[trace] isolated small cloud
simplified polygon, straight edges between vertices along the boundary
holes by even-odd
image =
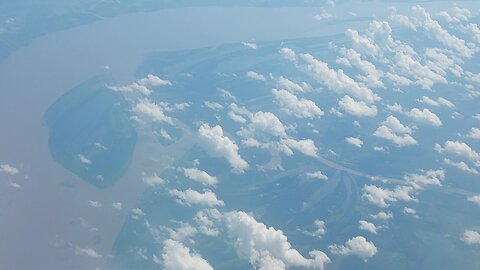
[[[314,171],[316,172],[308,172],[307,171],[306,176],[309,178],[321,180],[328,180],[328,178],[323,172],[319,171]]]
[[[363,141],[361,139],[354,137],[349,137],[345,138],[345,141],[349,144],[357,147],[360,148],[363,146]]]
[[[246,74],[247,77],[254,80],[260,81],[264,81],[266,80],[265,76],[256,72],[252,71],[248,71]]]
[[[198,169],[196,168],[184,168],[183,171],[184,175],[188,178],[194,181],[196,181],[203,184],[204,185],[210,185],[214,186],[218,183],[218,179],[216,177],[212,176],[206,172]]]
[[[206,190],[202,193],[189,188],[188,190],[182,191],[175,189],[170,190],[169,193],[171,196],[176,197],[177,202],[181,204],[189,206],[196,205],[211,207],[221,206],[225,205],[224,201],[218,199],[215,193],[210,190]]]
[[[367,241],[367,239],[362,236],[357,236],[350,239],[343,245],[330,245],[328,250],[334,254],[342,255],[347,256],[354,255],[362,258],[366,261],[377,253],[377,249],[375,245],[371,242]]]
[[[0,172],[6,173],[7,174],[13,176],[19,173],[20,172],[19,169],[16,168],[8,164],[0,164]]]

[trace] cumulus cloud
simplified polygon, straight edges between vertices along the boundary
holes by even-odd
[[[120,202],[114,202],[113,204],[112,202],[112,206],[115,210],[119,210],[118,211],[122,209],[122,203]]]
[[[345,95],[338,103],[341,109],[348,113],[348,114],[359,117],[372,117],[377,115],[377,109],[375,105],[369,105],[362,101],[355,101],[354,99],[347,95]]]
[[[265,76],[256,72],[252,71],[248,71],[246,74],[247,77],[254,80],[260,81],[264,81],[266,80]]]
[[[188,178],[194,181],[200,182],[204,185],[215,185],[218,183],[218,179],[215,177],[210,175],[206,172],[198,169],[196,168],[184,168],[183,171],[184,175]]]
[[[143,173],[142,182],[146,184],[147,186],[152,187],[159,185],[162,185],[166,183],[165,179],[160,178],[156,173],[150,176],[148,176],[144,174]]]
[[[214,268],[204,259],[198,254],[194,252],[191,252],[189,248],[185,246],[180,242],[175,240],[169,239],[163,242],[163,251],[162,255],[163,265],[164,269],[169,270],[213,270]]]
[[[77,155],[78,158],[81,163],[85,165],[90,165],[92,163],[91,160],[84,156],[83,154],[81,154]]]
[[[132,216],[132,218],[137,219],[141,216],[145,216],[146,215],[143,211],[143,210],[139,208],[135,208],[131,210]]]
[[[216,102],[206,101],[205,100],[204,104],[207,108],[217,111],[221,110],[222,108],[223,110],[223,106],[220,104]]]
[[[225,220],[228,233],[234,241],[235,246],[241,256],[247,258],[251,264],[255,267],[263,269],[285,269],[291,267],[298,267],[312,269],[324,269],[326,263],[330,263],[330,259],[322,251],[314,250],[309,252],[310,258],[306,258],[295,249],[291,245],[286,237],[281,230],[277,230],[272,227],[268,228],[265,224],[259,222],[244,212],[236,211],[225,213]]]
[[[420,174],[418,173],[414,173],[406,174],[404,177],[405,180],[416,189],[421,189],[428,185],[442,186],[442,182],[445,178],[445,170],[441,169],[437,169],[439,170],[433,170],[421,171],[424,173]]]
[[[459,141],[445,141],[443,148],[440,144],[436,144],[434,149],[440,153],[444,152],[450,154],[456,155],[462,157],[467,158],[476,164],[476,166],[479,166],[480,155],[466,143]]]
[[[319,171],[314,171],[316,172],[308,172],[307,171],[306,176],[309,178],[321,180],[328,180],[328,178],[323,172]]]
[[[375,245],[371,242],[367,241],[367,239],[362,236],[357,236],[350,239],[343,245],[329,245],[329,249],[333,254],[337,254],[346,256],[353,255],[358,256],[362,258],[366,261],[377,253],[377,249]]]
[[[273,89],[272,92],[277,102],[281,105],[283,110],[287,113],[295,116],[301,118],[314,118],[322,116],[325,113],[311,100],[300,98],[289,92],[285,90],[281,89],[282,90]]]
[[[210,127],[208,124],[202,124],[198,131],[201,143],[203,144],[205,148],[211,155],[225,158],[229,163],[233,170],[238,173],[243,173],[248,167],[248,163],[239,155],[238,151],[239,149],[236,143],[229,138],[223,134],[223,130],[221,126]]]
[[[313,77],[324,85],[330,90],[338,94],[345,94],[350,95],[368,104],[371,104],[381,99],[372,90],[355,81],[341,70],[342,69],[336,70],[330,68],[327,63],[316,59],[311,54],[302,54],[300,58],[304,61],[302,67],[308,71]]]
[[[218,199],[215,193],[210,190],[206,190],[202,193],[191,189],[188,189],[184,191],[180,191],[175,189],[169,191],[169,195],[176,197],[177,202],[181,204],[190,206],[195,205],[207,206],[210,207],[223,206],[225,205],[224,201]]]
[[[136,103],[132,110],[137,116],[147,120],[149,121],[158,122],[164,122],[173,125],[173,123],[172,118],[169,117],[164,114],[163,109],[160,105],[154,103],[147,99],[143,99]]]
[[[296,53],[291,49],[289,48],[284,47],[279,50],[280,55],[285,59],[291,61],[296,61],[297,59]]]
[[[168,80],[164,80],[155,75],[149,74],[148,73],[147,77],[142,78],[137,81],[139,84],[149,86],[172,86],[172,83]]]
[[[419,217],[416,213],[418,212],[415,209],[407,207],[404,207],[403,211],[402,212],[406,215],[407,215],[411,216],[415,218],[419,218]]]
[[[318,238],[322,238],[326,233],[327,232],[325,224],[326,223],[322,220],[316,219],[314,222],[315,230],[312,232],[308,232],[307,234],[314,237]]]
[[[444,98],[440,97],[435,100],[425,96],[422,96],[422,98],[417,100],[418,102],[433,106],[443,106],[451,108],[455,107],[455,105],[450,101]]]
[[[428,109],[425,109],[421,110],[417,108],[414,108],[409,111],[408,111],[404,113],[414,121],[418,123],[429,125],[436,127],[438,127],[442,126],[442,123],[439,117]]]
[[[93,207],[94,208],[98,208],[102,207],[102,204],[100,202],[91,200],[88,200],[87,202],[89,206]]]
[[[256,44],[252,42],[242,42],[242,46],[243,44],[246,48],[247,47],[251,49],[255,49],[253,50],[257,49],[257,44]]]
[[[280,88],[288,90],[290,92],[303,92],[310,89],[310,86],[305,82],[300,83],[302,84],[298,84],[282,76],[281,75],[278,79],[278,84]]]
[[[391,212],[387,212],[381,211],[376,214],[369,215],[372,217],[372,218],[380,220],[388,220],[393,218],[393,214]]]
[[[364,82],[367,86],[375,88],[376,87],[385,87],[381,79],[383,73],[376,68],[374,64],[366,60],[362,59],[362,56],[356,51],[352,49],[341,48],[339,52],[342,57],[337,58],[337,63],[345,65],[349,67],[354,67],[360,70],[364,75],[358,75],[357,78]]]
[[[470,230],[465,230],[461,238],[461,240],[467,244],[471,245],[476,244],[480,244],[480,233],[476,231]]]
[[[75,253],[78,255],[85,256],[87,257],[94,258],[98,259],[104,257],[98,253],[98,252],[91,248],[86,248],[76,247],[75,249]]]
[[[397,186],[394,190],[386,189],[381,188],[374,185],[365,185],[362,191],[362,198],[379,207],[384,208],[388,207],[392,202],[401,201],[407,201],[405,202],[413,201],[417,201],[417,199],[413,197],[411,193],[415,192],[413,188],[409,186]]]
[[[367,231],[373,234],[377,234],[380,228],[378,227],[374,224],[370,222],[364,220],[360,220],[359,223],[359,229],[365,231]]]
[[[277,116],[272,113],[259,111],[253,114],[251,118],[251,123],[249,127],[252,132],[259,131],[275,136],[282,137],[288,137],[284,126]]]
[[[345,138],[345,140],[347,143],[357,147],[360,148],[363,146],[363,141],[361,139],[354,137],[349,137]]]
[[[417,5],[411,8],[414,15],[415,21],[418,28],[422,28],[427,35],[430,35],[446,47],[451,49],[457,52],[460,56],[465,57],[471,57],[475,53],[475,49],[470,46],[463,40],[457,37],[452,35],[441,26],[437,21],[432,19],[429,13],[422,7]]]
[[[480,206],[480,195],[472,195],[474,196],[469,196],[467,199],[467,200],[476,204],[479,206]]]
[[[247,121],[243,116],[239,115],[232,111],[229,111],[227,115],[229,116],[229,118],[236,122],[241,124],[245,124]]]
[[[471,128],[471,129],[468,135],[466,136],[473,139],[480,140],[480,128]]]
[[[13,176],[19,173],[20,171],[16,168],[8,164],[0,164],[0,172],[2,172],[9,175]]]
[[[400,147],[408,145],[414,145],[418,143],[410,134],[413,132],[411,128],[403,125],[397,118],[393,116],[389,116],[386,120],[381,123],[381,124],[376,130],[373,135],[380,138],[386,139],[391,141]]]
[[[287,147],[292,149],[298,151],[303,154],[312,157],[318,157],[318,152],[317,154],[318,149],[315,145],[313,141],[309,139],[299,140],[295,140],[291,138],[283,140],[280,143]]]
[[[474,168],[472,168],[462,161],[460,162],[456,162],[451,160],[447,158],[444,158],[443,163],[447,165],[449,165],[466,172],[469,173],[478,175],[480,173]]]

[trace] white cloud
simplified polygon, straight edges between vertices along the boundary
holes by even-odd
[[[13,176],[19,173],[20,171],[16,168],[8,164],[1,164],[0,167],[0,172],[6,173],[7,174]]]
[[[165,180],[161,178],[155,173],[155,174],[151,176],[143,175],[142,180],[142,182],[146,184],[147,186],[152,187],[159,185],[162,185],[166,183],[166,181]]]
[[[204,185],[215,185],[218,183],[218,179],[215,177],[210,175],[206,172],[198,169],[196,168],[184,168],[183,171],[184,175],[188,178],[195,181],[202,183]]]
[[[147,87],[144,85],[135,82],[133,83],[128,85],[116,86],[108,86],[108,88],[112,90],[117,92],[128,93],[139,93],[146,96],[150,95],[152,91]]]
[[[455,22],[453,23],[458,23],[464,21],[469,21],[469,20],[472,16],[471,12],[468,9],[464,8],[460,8],[454,5],[451,15],[448,12],[444,11],[437,13],[437,15],[445,20],[450,23]]]
[[[181,222],[175,222],[175,229],[169,228],[165,226],[160,226],[161,229],[165,231],[169,234],[170,239],[182,242],[186,240],[191,240],[192,237],[196,235],[198,231],[197,230],[196,228],[187,223]]]
[[[480,113],[476,114],[471,117],[477,120],[480,120]]]
[[[313,118],[320,117],[325,113],[311,100],[300,98],[289,92],[283,89],[279,90],[275,89],[272,89],[272,92],[275,98],[279,103],[284,111],[297,117],[302,118]]]
[[[373,234],[377,234],[380,228],[378,227],[374,224],[370,222],[364,220],[360,220],[359,223],[359,229],[365,231],[367,231]]]
[[[384,87],[384,83],[380,80],[383,75],[381,71],[377,70],[374,64],[366,60],[363,60],[360,54],[356,51],[352,49],[341,48],[339,52],[342,57],[337,59],[337,63],[342,63],[349,67],[355,67],[365,74],[356,76],[367,85],[370,87]]]
[[[229,99],[235,101],[238,99],[232,94],[228,91],[224,89],[220,88],[217,90],[219,91],[221,96],[226,99]]]
[[[319,14],[315,15],[313,18],[318,21],[326,20],[327,19],[331,19],[335,17],[333,14],[329,13],[324,10]]]
[[[419,174],[415,173],[407,174],[404,177],[405,180],[416,189],[421,189],[428,185],[432,185],[441,186],[442,182],[445,178],[445,170],[441,169],[437,169],[439,170],[428,170],[423,172],[423,174]]]
[[[473,139],[480,140],[480,128],[471,128],[471,129],[468,135],[466,136]]]
[[[301,57],[304,63],[303,67],[317,80],[326,86],[330,90],[338,94],[348,94],[368,104],[371,104],[380,99],[372,90],[356,82],[341,70],[334,70],[330,68],[327,63],[316,59],[310,54],[302,54]]]
[[[418,123],[429,125],[436,127],[442,126],[442,123],[439,117],[435,114],[430,111],[431,110],[425,109],[421,110],[417,108],[414,108],[411,110],[404,113],[414,121]]]
[[[476,204],[479,206],[480,206],[480,195],[471,195],[473,196],[469,196],[467,199],[467,200]]]
[[[360,52],[373,57],[378,57],[383,55],[383,54],[380,48],[376,45],[374,41],[370,39],[359,34],[358,31],[352,29],[348,29],[346,32],[346,36],[351,40],[355,49]]]
[[[221,213],[216,209],[206,209],[198,212],[197,213],[194,219],[198,225],[198,230],[202,233],[208,236],[216,236],[220,233],[214,222],[222,219],[223,217],[222,213]]]
[[[451,49],[457,52],[460,56],[465,57],[471,57],[475,53],[475,49],[470,47],[465,41],[457,37],[452,35],[445,30],[437,21],[432,19],[429,13],[422,7],[417,5],[417,6],[412,7],[412,9],[417,27],[421,27],[427,35],[431,35],[435,38],[446,47]]]
[[[363,141],[361,139],[354,137],[349,137],[345,138],[345,140],[347,143],[357,147],[360,148],[363,146]]]
[[[78,157],[78,158],[82,164],[89,165],[92,163],[91,160],[86,157],[82,154],[80,154],[76,156]]]
[[[387,212],[381,211],[379,213],[370,215],[372,218],[380,220],[388,220],[393,218],[393,214],[391,212]]]
[[[151,121],[158,122],[164,122],[173,125],[173,123],[172,119],[164,114],[163,110],[159,105],[152,102],[146,99],[142,99],[144,100],[141,100],[133,107],[132,111],[137,114],[137,116],[146,118],[147,119]]]
[[[462,161],[460,162],[455,162],[447,158],[444,158],[443,163],[447,165],[449,165],[466,172],[469,173],[478,175],[480,173],[474,168],[469,167],[466,163]]]
[[[327,231],[326,229],[325,222],[322,220],[317,219],[314,221],[315,231],[308,233],[309,235],[314,237],[321,238],[325,235]]]
[[[179,242],[171,239],[163,241],[164,246],[162,255],[163,265],[164,269],[169,270],[213,270],[213,267],[204,259],[198,254],[190,251],[190,249]]]
[[[357,236],[350,239],[343,245],[329,245],[329,249],[332,253],[346,256],[353,255],[358,256],[362,258],[366,261],[369,258],[373,257],[377,253],[377,249],[375,245],[371,242],[367,241],[368,240],[361,236]]]
[[[284,58],[290,61],[297,61],[297,57],[295,52],[292,49],[284,47],[279,50],[280,55]]]
[[[415,209],[407,207],[404,207],[403,211],[402,211],[405,215],[409,215],[415,218],[419,218],[419,217],[416,213],[418,212]]]
[[[386,149],[384,147],[374,146],[373,149],[374,151],[379,152],[386,152]]]
[[[435,146],[435,150],[439,152],[443,152],[463,157],[470,159],[474,163],[478,164],[478,163],[480,159],[480,155],[467,144],[463,142],[457,141],[445,141],[443,148],[441,145],[437,144]]]
[[[408,202],[409,201],[417,201],[410,193],[414,192],[413,188],[408,186],[401,186],[397,187],[393,190],[380,188],[374,185],[365,185],[363,189],[362,198],[379,207],[384,208],[390,206],[390,203],[395,202],[399,200]]]
[[[145,216],[146,215],[143,211],[143,210],[139,208],[135,208],[131,210],[132,214],[132,218],[137,219],[141,216]]]
[[[343,110],[351,115],[359,117],[372,117],[377,115],[377,109],[375,105],[369,105],[362,101],[355,101],[354,99],[347,95],[345,95],[338,103],[341,109]]]
[[[403,125],[397,118],[393,116],[389,116],[386,120],[381,123],[381,124],[376,130],[373,135],[380,138],[386,139],[391,141],[400,147],[408,145],[414,145],[418,143],[410,134],[413,132],[411,128]]]
[[[225,213],[225,220],[228,232],[231,237],[235,242],[235,246],[240,254],[244,257],[248,259],[251,264],[262,269],[278,269],[279,265],[283,269],[291,267],[298,267],[322,270],[330,260],[323,252],[315,250],[308,253],[313,258],[305,258],[295,249],[291,245],[281,230],[277,230],[272,227],[268,228],[265,224],[259,222],[244,212],[231,212]]]
[[[463,236],[462,234],[461,240],[470,245],[476,244],[480,244],[480,233],[476,231],[470,230],[465,230]]]
[[[246,48],[247,47],[251,49],[255,49],[253,50],[257,49],[257,44],[256,44],[252,42],[242,42],[242,46],[243,44]]]
[[[238,151],[239,149],[235,142],[223,134],[223,130],[221,126],[210,127],[208,124],[202,124],[198,130],[200,139],[203,144],[205,148],[211,155],[220,157],[224,157],[229,163],[235,172],[242,173],[248,168],[248,163],[239,155]]]
[[[305,91],[310,89],[310,86],[305,82],[300,83],[302,84],[298,84],[282,76],[280,76],[278,80],[278,83],[279,87],[287,90],[291,92],[305,92]]]
[[[307,172],[306,175],[309,179],[310,178],[322,180],[328,180],[328,178],[325,174],[320,171],[316,171],[314,172]]]
[[[446,99],[441,97],[437,98],[437,100],[434,100],[428,97],[424,96],[422,96],[422,98],[417,100],[418,102],[433,106],[443,106],[451,108],[455,107],[455,105],[453,103]]]
[[[229,111],[227,115],[234,121],[241,124],[244,124],[248,121],[245,118],[240,115],[239,115],[232,111]]]
[[[113,204],[112,202],[112,207],[116,210],[121,210],[122,208],[122,203],[120,202],[114,202]]]
[[[290,139],[282,140],[281,143],[291,149],[296,150],[305,155],[312,157],[318,157],[318,152],[317,154],[318,149],[315,145],[313,141],[309,139],[300,140],[296,140],[289,138]]]
[[[94,208],[98,208],[102,207],[102,204],[100,202],[91,200],[88,200],[87,202],[89,206],[93,207]]]
[[[162,128],[160,131],[160,136],[166,140],[173,141],[173,139],[170,135],[166,130]]]
[[[218,111],[224,108],[223,107],[221,104],[220,104],[216,102],[206,101],[205,100],[204,105],[207,107],[213,110]]]
[[[283,137],[287,137],[284,125],[282,123],[273,113],[259,111],[254,114],[251,118],[251,123],[250,127],[254,133],[254,131],[261,131],[274,136]]]
[[[20,189],[23,187],[19,184],[15,182],[10,181],[8,185],[13,188]]]
[[[96,252],[94,249],[90,248],[84,248],[76,247],[75,249],[75,253],[78,255],[94,258],[102,258],[103,256]]]
[[[255,80],[260,81],[264,81],[266,80],[265,76],[256,72],[252,71],[248,71],[246,74],[247,77],[252,79]]]
[[[142,85],[149,86],[172,86],[172,83],[168,80],[164,80],[155,75],[149,74],[148,73],[147,77],[139,79],[137,82]]]
[[[225,205],[224,201],[218,199],[215,193],[210,190],[206,190],[202,193],[191,189],[188,189],[184,191],[180,191],[175,189],[169,191],[169,195],[176,197],[178,203],[190,206],[194,205],[209,206],[207,207],[223,206]]]

